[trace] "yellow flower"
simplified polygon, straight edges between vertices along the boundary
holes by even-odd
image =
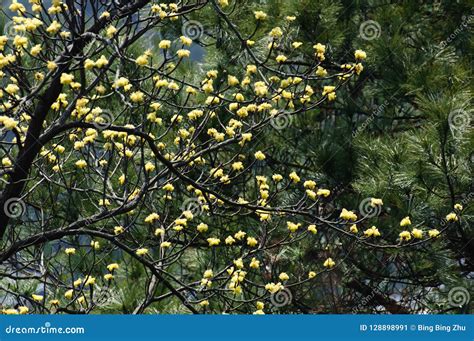
[[[179,38],[182,44],[186,46],[190,46],[192,44],[192,40],[190,38],[183,36],[182,36]]]
[[[228,236],[225,240],[226,245],[231,245],[235,243],[235,239],[231,236]]]
[[[257,151],[254,155],[257,160],[261,161],[265,159],[266,157],[264,153],[260,151]]]
[[[203,307],[209,306],[209,302],[208,300],[204,300],[200,302],[199,305]]]
[[[324,96],[328,94],[334,93],[335,89],[335,86],[324,86],[323,89],[322,95]]]
[[[198,232],[202,233],[207,231],[208,229],[208,225],[204,223],[200,223],[197,227]]]
[[[103,276],[106,281],[110,281],[115,278],[114,277],[112,274],[111,274],[106,274]]]
[[[109,26],[106,31],[106,36],[110,39],[111,37],[112,39],[115,34],[116,34],[117,30],[114,26]]]
[[[11,95],[13,95],[17,93],[20,89],[18,85],[14,84],[8,84],[6,88],[5,87],[5,92],[6,92]]]
[[[86,286],[89,285],[94,285],[96,281],[95,277],[87,276],[84,281],[84,282]]]
[[[130,100],[134,103],[139,103],[144,101],[144,93],[140,91],[137,91],[130,94]]]
[[[373,207],[382,206],[383,204],[383,203],[382,199],[375,198],[371,198],[370,206],[371,205]]]
[[[155,221],[160,219],[160,218],[159,214],[155,213],[153,213],[149,214],[145,219],[144,222],[147,223],[151,224],[155,222]]]
[[[61,28],[61,24],[59,23],[55,20],[53,20],[53,21],[48,27],[46,30],[48,33],[53,34],[57,33]]]
[[[68,85],[71,84],[74,80],[74,75],[65,73],[62,73],[60,79],[60,83],[64,85]]]
[[[99,206],[105,206],[103,207],[109,206],[111,205],[110,201],[107,199],[103,200],[105,199],[100,199],[98,203]]]
[[[87,162],[84,160],[78,160],[75,164],[77,168],[82,169],[86,167],[87,167]]]
[[[100,16],[99,18],[101,19],[104,18],[109,18],[110,16],[110,12],[106,11],[104,11]]]
[[[147,254],[148,253],[148,249],[146,248],[140,248],[136,250],[136,254],[139,256],[143,256]]]
[[[147,172],[151,172],[155,170],[155,165],[153,163],[149,162],[148,161],[145,165],[145,171]]]
[[[190,51],[185,49],[181,49],[177,51],[177,54],[179,58],[188,58],[190,55]]]
[[[316,71],[315,74],[320,77],[325,77],[327,74],[327,70],[320,66],[318,66]]]
[[[288,221],[287,222],[287,227],[289,231],[293,233],[296,232],[301,225],[301,223],[295,223]]]
[[[293,42],[292,45],[293,48],[296,49],[302,46],[303,43],[301,42]]]
[[[18,309],[19,310],[19,314],[27,314],[29,312],[29,308],[25,306],[19,306]]]
[[[279,291],[283,289],[284,287],[280,282],[276,283],[276,284],[272,282],[265,285],[265,289],[271,293],[272,294],[274,294]]]
[[[320,43],[316,43],[318,44],[313,45],[313,47],[316,51],[316,53],[323,53],[324,55],[326,47],[326,46]]]
[[[12,162],[8,157],[4,157],[2,160],[2,165],[5,167],[10,167],[12,166]]]
[[[311,279],[315,277],[316,277],[316,272],[312,271],[311,270],[308,274],[308,278]]]
[[[135,63],[140,66],[144,66],[148,64],[148,57],[149,59],[148,55],[144,54],[145,55],[142,55],[136,58]]]
[[[73,289],[69,289],[71,290],[67,290],[64,295],[65,298],[70,299],[73,297]]]
[[[463,210],[463,206],[461,204],[457,203],[454,205],[454,209],[458,211],[462,211]]]
[[[354,224],[350,226],[350,232],[354,233],[354,234],[358,233],[358,229],[356,225],[357,224]]]
[[[251,269],[252,268],[255,269],[259,268],[260,264],[260,261],[255,258],[252,258],[252,259],[249,265]]]
[[[38,45],[33,46],[30,51],[31,55],[36,56],[42,51],[42,48],[40,44],[36,44]]]
[[[54,149],[57,153],[61,154],[65,151],[65,147],[60,145],[57,145]]]
[[[287,273],[283,272],[279,274],[279,279],[282,281],[287,281],[289,279],[289,275]]]
[[[244,166],[242,162],[234,162],[232,165],[232,169],[235,171],[240,171],[244,169]]]
[[[346,210],[348,209],[343,208],[341,212],[339,217],[342,219],[347,220],[353,221],[357,220],[357,216],[354,212],[350,211]]]
[[[174,190],[174,186],[172,184],[168,183],[166,184],[162,187],[163,189],[164,190],[169,192],[173,192]]]
[[[117,235],[118,235],[124,232],[124,228],[121,226],[115,226],[114,229],[114,234]]]
[[[287,57],[283,55],[278,55],[275,60],[279,63],[284,63],[287,59]]]
[[[239,269],[241,269],[245,266],[244,265],[242,258],[240,258],[233,261],[233,262],[235,266]]]
[[[296,183],[300,182],[300,178],[296,172],[294,171],[289,174],[289,178],[295,183]]]
[[[7,130],[11,130],[16,128],[18,124],[19,123],[15,120],[9,117],[4,116],[0,116],[0,124],[4,124],[3,125]]]
[[[310,232],[314,234],[318,233],[317,232],[317,229],[315,225],[311,224],[313,225],[309,225],[307,229]]]
[[[430,238],[434,238],[439,237],[440,233],[437,229],[430,229],[428,232]]]
[[[303,186],[308,189],[314,189],[316,186],[316,182],[312,180],[308,180],[303,183]]]
[[[266,20],[267,16],[267,14],[265,12],[261,11],[254,11],[254,15],[256,20],[262,20],[260,21]]]
[[[171,242],[165,241],[160,244],[161,248],[169,248],[171,246]]]
[[[421,239],[423,236],[423,231],[419,229],[414,228],[411,233],[412,233],[413,237],[419,239]]]
[[[400,223],[400,226],[403,227],[411,225],[411,221],[409,217],[408,216],[404,218],[403,218]]]
[[[51,71],[57,68],[57,64],[53,61],[48,61],[47,64],[48,71],[49,70]]]
[[[155,229],[154,235],[156,236],[160,236],[165,234],[165,230],[161,228],[156,228],[158,229]]]
[[[283,180],[283,176],[279,174],[273,174],[272,177],[273,181],[278,182],[282,181]]]
[[[256,310],[254,313],[253,311],[253,315],[265,315],[264,311],[261,309]]]
[[[32,294],[31,296],[34,301],[39,303],[43,301],[44,297],[41,295]]]
[[[18,315],[19,313],[16,309],[10,308],[12,309],[4,309],[2,312],[3,314],[8,315]]]
[[[457,217],[456,213],[452,212],[450,213],[446,216],[446,220],[449,222],[454,222],[458,221],[458,217]]]
[[[247,233],[240,230],[239,232],[238,230],[238,232],[234,234],[234,237],[238,240],[240,240],[245,237],[246,234]]]
[[[97,241],[91,241],[91,244],[90,244],[93,249],[95,250],[99,250],[100,248],[100,243]]]
[[[65,251],[66,254],[69,255],[74,255],[76,253],[76,249],[74,248],[66,248]]]
[[[119,264],[115,263],[112,263],[108,265],[107,266],[108,271],[113,272],[115,270],[119,269]]]
[[[283,32],[280,27],[276,27],[274,28],[270,31],[269,35],[274,38],[279,38],[283,36]]]
[[[235,86],[239,84],[239,82],[238,78],[232,75],[228,75],[228,85],[231,86]]]
[[[220,243],[220,239],[218,238],[208,238],[207,241],[209,244],[209,246],[218,246]]]
[[[356,50],[354,54],[355,58],[358,60],[362,60],[366,59],[367,56],[365,51],[361,50]]]
[[[203,278],[206,279],[212,278],[214,275],[212,269],[209,269],[205,271],[203,275]]]
[[[373,226],[372,227],[364,231],[364,235],[368,237],[379,237],[381,235],[377,227]]]
[[[160,41],[158,46],[159,46],[160,49],[166,49],[170,48],[171,45],[171,41],[169,40],[164,40]]]
[[[108,65],[109,62],[107,58],[103,55],[102,54],[100,58],[96,60],[95,65],[97,68],[101,68],[107,65]],[[125,86],[124,87],[125,89]]]
[[[80,286],[82,284],[82,280],[83,279],[79,278],[73,282],[73,286],[76,287]]]
[[[411,239],[411,235],[409,231],[402,231],[399,235],[400,239],[403,241],[409,241]]]
[[[247,240],[247,245],[251,247],[255,247],[258,243],[257,239],[253,237],[248,237]]]
[[[50,299],[49,304],[52,306],[59,306],[60,302],[59,300],[55,299],[51,300]]]
[[[335,262],[331,259],[333,258],[329,258],[324,261],[323,266],[327,268],[331,268],[335,266]]]

